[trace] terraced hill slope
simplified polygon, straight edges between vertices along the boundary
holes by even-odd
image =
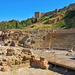
[[[37,30],[50,29],[55,29],[60,28],[65,29],[74,28],[75,26],[75,10],[71,10],[69,11],[64,11],[55,13],[52,15],[46,16],[39,19],[36,23],[31,25],[27,27],[26,26],[26,30]]]

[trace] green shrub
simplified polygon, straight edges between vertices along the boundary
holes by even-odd
[[[49,15],[51,16],[46,16],[39,19],[38,22],[42,22],[46,20],[50,20],[48,19],[52,18],[53,15]]]
[[[65,26],[65,20],[63,20],[59,21],[56,25],[55,23],[51,28],[51,29],[62,28]]]

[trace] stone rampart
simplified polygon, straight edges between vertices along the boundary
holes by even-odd
[[[51,15],[58,12],[66,11],[71,10],[75,10],[75,3],[73,4],[68,5],[70,6],[65,6],[65,7],[60,9],[56,9],[53,11],[47,12],[47,13],[35,12],[35,18],[39,19],[39,18]]]

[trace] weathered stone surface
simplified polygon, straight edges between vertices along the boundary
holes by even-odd
[[[15,60],[8,60],[7,63],[9,65],[15,65]]]
[[[4,40],[8,46],[12,44],[10,43],[10,44],[7,42],[11,41],[11,42],[14,41],[13,45],[14,43],[14,46],[22,46],[23,44],[23,47],[28,48],[36,48],[34,49],[39,48],[46,48],[47,46],[47,48],[52,46],[53,47],[59,47],[64,48],[62,47],[66,48],[70,48],[74,47],[75,43],[74,40],[75,42],[75,37],[74,39],[75,35],[75,30],[73,29],[68,29],[70,30],[67,29],[63,30],[40,30],[36,31],[38,30],[31,31],[22,31],[18,30],[20,31],[15,30],[16,33],[12,33],[14,34],[10,33],[10,35],[8,35],[9,39],[6,39]],[[55,23],[61,19],[62,18],[57,17],[56,19],[52,19],[51,22],[49,19],[49,23],[52,23],[50,22]],[[14,36],[18,36],[17,37],[22,39],[18,40],[20,39],[15,39]],[[18,42],[21,44],[16,43]],[[56,16],[58,15],[53,15]],[[61,14],[60,16],[62,17]],[[23,34],[21,33],[23,32]]]
[[[7,64],[7,62],[2,61],[1,64],[2,66],[6,66]]]
[[[43,58],[37,59],[33,58],[35,57],[33,55],[30,61],[30,65],[33,67],[38,67],[44,69],[48,69],[49,68],[48,61]]]
[[[10,56],[16,55],[16,53],[14,49],[7,49],[7,55]]]
[[[73,52],[74,48],[73,46],[69,51],[69,52]]]
[[[18,46],[18,41],[14,40],[12,41],[10,46]]]
[[[23,47],[23,44],[20,44],[19,42],[18,46]]]
[[[32,51],[30,50],[23,49],[22,51],[23,53],[28,55],[32,55]]]
[[[44,57],[40,57],[40,61],[44,61],[46,59]]]
[[[7,66],[3,66],[2,68],[1,66],[1,71],[6,72],[10,71],[9,67]]]
[[[2,55],[6,55],[6,53],[4,52],[2,52]]]
[[[25,49],[26,48],[30,48],[30,45],[29,45],[25,43],[24,44]]]

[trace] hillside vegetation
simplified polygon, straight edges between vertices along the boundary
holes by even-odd
[[[28,30],[35,30],[48,29],[55,29],[60,28],[65,29],[74,28],[75,26],[75,10],[69,10],[71,11],[68,11],[64,12],[66,11],[59,12],[49,16],[45,16],[45,17],[39,19],[38,22],[34,23],[36,24],[31,25],[26,28]]]
[[[27,20],[23,20],[20,22],[17,20],[13,20],[15,19],[8,21],[4,21],[0,22],[0,30],[13,29],[26,29],[24,28],[34,23],[35,21],[36,23],[36,19],[34,18],[28,18]]]
[[[52,15],[47,16],[40,18],[36,23],[36,19],[34,18],[30,18],[26,20],[24,20],[20,22],[16,20],[12,20],[7,22],[8,21],[4,21],[0,22],[0,30],[11,29],[21,29],[32,30],[36,30],[49,29],[55,29],[60,28],[65,29],[74,28],[75,26],[75,10],[72,10],[68,11],[64,12],[66,11],[64,11],[56,13],[55,13]]]

